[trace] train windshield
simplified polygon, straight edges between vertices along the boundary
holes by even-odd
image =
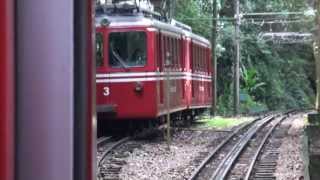
[[[138,67],[142,67],[146,65],[147,58],[146,53],[146,33],[144,32],[112,32],[109,36],[109,65],[114,68],[119,68]]]

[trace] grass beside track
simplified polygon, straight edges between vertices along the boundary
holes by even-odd
[[[200,123],[198,124],[198,128],[213,129],[224,129],[231,128],[245,122],[253,120],[255,118],[249,117],[227,117],[229,118],[223,117],[218,116],[213,118],[208,117],[204,117],[200,120],[196,122]]]

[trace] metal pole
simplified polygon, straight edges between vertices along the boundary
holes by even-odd
[[[211,39],[212,49],[212,66],[213,70],[212,75],[212,104],[211,115],[215,115],[216,113],[216,108],[217,90],[217,70],[216,51],[216,47],[217,29],[217,19],[218,13],[217,4],[217,0],[213,0],[213,12],[212,17],[213,15],[212,24],[212,35]]]
[[[240,12],[240,2],[239,0],[235,0],[235,10],[236,14],[235,16],[236,20],[235,31],[235,36],[236,57],[234,65],[234,114],[237,115],[239,114],[239,74],[239,65],[241,56],[240,53],[240,25],[241,21]]]
[[[166,56],[166,106],[167,112],[166,116],[167,126],[167,140],[168,146],[170,149],[171,139],[171,135],[170,130],[171,126],[170,111],[170,79],[170,69],[169,71],[170,63],[170,54],[167,53]]]
[[[314,51],[315,60],[316,68],[316,88],[317,86],[316,92],[317,90],[316,97],[316,108],[317,112],[320,112],[320,48],[319,50],[320,42],[320,16],[318,11],[316,18],[316,23],[317,27],[315,32]],[[318,0],[316,3],[316,7],[319,11],[320,9],[320,3]]]

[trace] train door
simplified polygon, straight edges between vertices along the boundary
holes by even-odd
[[[191,96],[192,92],[191,81],[191,68],[192,54],[191,41],[189,37],[186,37],[184,45],[183,55],[185,60],[184,59],[185,71],[187,76],[186,77],[186,85],[185,90],[186,88],[186,94],[187,106],[189,107],[191,103]]]
[[[9,180],[14,180],[14,112],[14,55],[14,34],[13,36],[14,29],[14,14],[13,9],[14,11],[13,1],[9,0],[1,0],[0,3],[0,44],[0,81],[1,85],[0,92],[0,97],[1,101],[0,106],[0,166],[0,179]]]
[[[195,46],[193,42],[191,40],[190,47],[191,56],[190,61],[191,83],[191,103],[192,105],[195,97],[195,81],[193,79],[193,74],[195,73],[195,69],[196,55]]]
[[[160,31],[155,33],[155,51],[154,56],[156,63],[156,70],[160,75],[162,71],[163,73],[162,53],[163,49],[162,44],[162,37]],[[161,108],[161,104],[162,105],[164,100],[163,91],[163,86],[164,86],[162,81],[160,79],[158,82],[157,88],[158,86],[158,104],[159,104],[158,108]]]
[[[166,60],[165,58],[166,58],[167,41],[167,39],[164,35],[160,33],[160,40],[161,38],[160,45],[160,73],[164,73],[165,72],[164,69],[164,64]],[[165,90],[165,85],[163,80],[160,80],[160,104],[161,104],[163,108],[164,106]]]
[[[16,91],[16,131],[16,180],[95,180],[96,135],[95,130],[95,99],[94,95],[95,73],[95,63],[93,54],[93,21],[94,15],[92,10],[94,1],[90,0],[16,0],[16,35],[16,82],[17,86]]]
[[[184,45],[184,37],[182,36],[180,40],[179,38],[179,49],[178,47],[179,54],[180,70],[181,72],[185,73],[186,71],[185,60],[185,56],[183,54],[185,48]],[[184,77],[181,81],[182,100],[182,104],[185,105],[186,105],[186,80]]]
[[[107,37],[108,32],[106,29],[102,28],[97,28],[96,31],[96,44],[95,42],[96,48],[96,71],[97,75],[96,76],[97,80],[96,87],[97,113],[103,115],[102,119],[106,117],[104,117],[107,113],[109,115],[113,110],[114,112],[114,106],[112,105],[110,99],[111,101],[110,94],[111,96],[112,83],[108,82],[107,76],[108,77],[109,75],[107,69],[107,59],[109,51],[108,50],[108,35]]]

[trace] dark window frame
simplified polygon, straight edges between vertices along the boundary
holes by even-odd
[[[105,56],[104,49],[105,46],[104,41],[105,43],[104,38],[104,34],[101,32],[97,32],[96,35],[96,44],[95,42],[96,48],[96,52],[95,50],[96,56],[96,67],[99,68],[104,66],[105,65],[104,54]],[[98,44],[98,40],[101,40],[101,45],[102,45],[99,49]],[[99,57],[98,52],[100,48],[100,52],[101,54]]]

